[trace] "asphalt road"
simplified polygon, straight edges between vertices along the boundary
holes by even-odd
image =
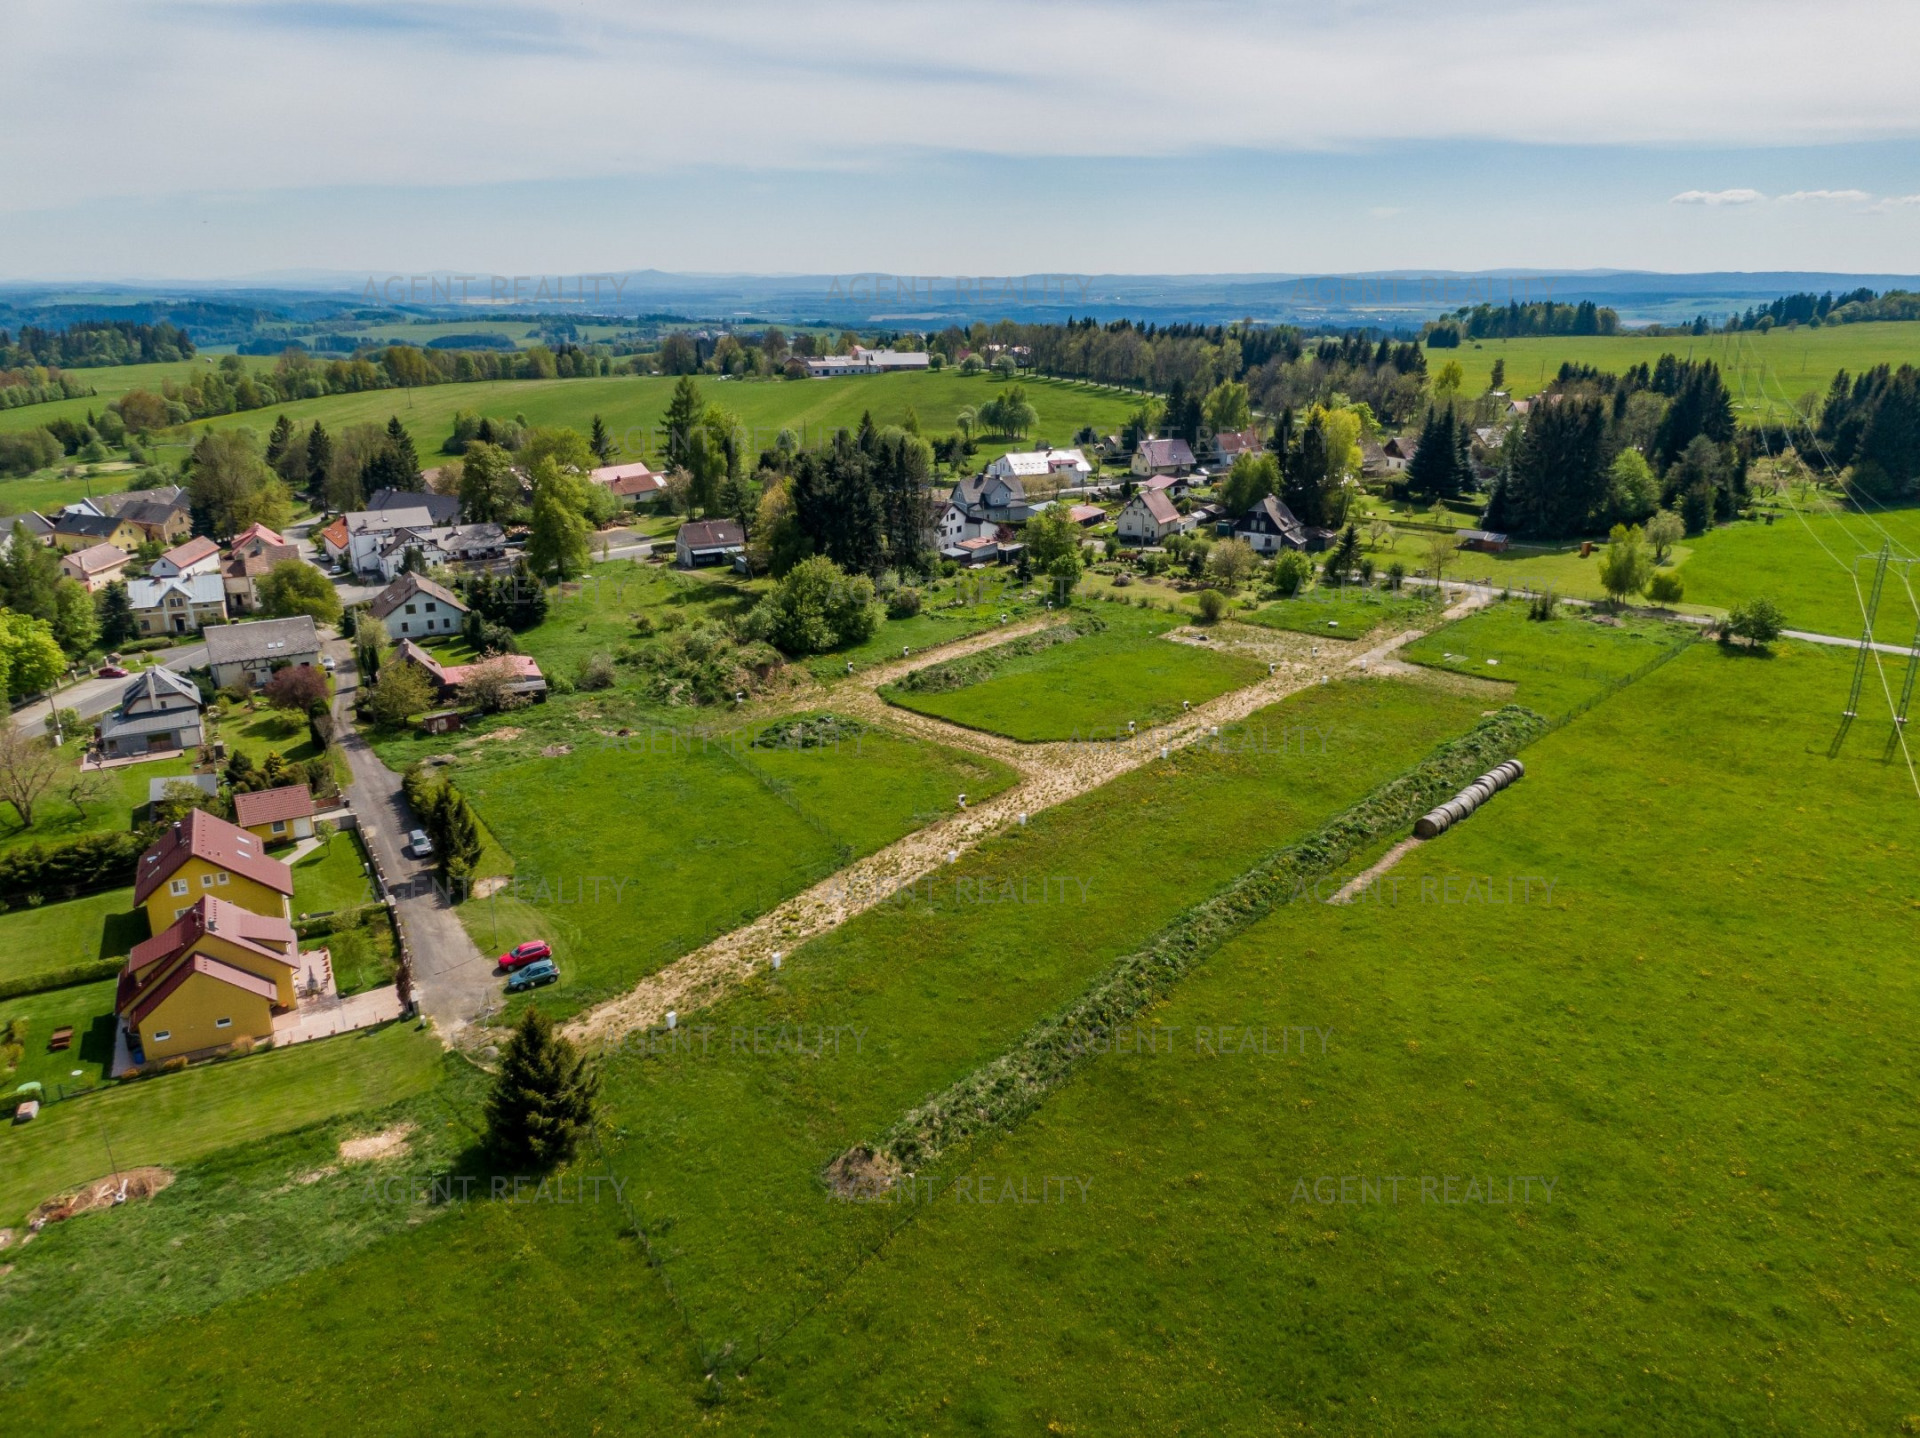
[[[52,708],[71,708],[78,711],[83,719],[91,720],[116,706],[130,678],[110,679],[89,678],[57,692],[51,701],[37,700],[14,713],[14,725],[30,736],[46,733],[46,722]],[[205,644],[195,644],[187,647],[166,651],[165,667],[181,673],[206,663]]]

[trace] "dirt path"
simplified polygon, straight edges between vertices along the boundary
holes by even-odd
[[[1019,771],[1023,778],[1009,790],[873,853],[756,919],[671,963],[622,996],[581,1015],[564,1029],[575,1041],[606,1042],[632,1030],[662,1024],[669,1009],[683,1016],[714,1003],[772,960],[910,886],[1028,815],[1068,801],[1167,753],[1210,737],[1212,729],[1230,724],[1309,686],[1345,673],[1370,668],[1425,631],[1410,631],[1352,658],[1350,646],[1286,632],[1232,624],[1204,642],[1209,647],[1248,653],[1274,666],[1267,678],[1217,698],[1135,739],[1114,743],[1021,743],[890,706],[873,691],[926,659],[879,666],[837,686],[829,699],[833,710],[946,745],[990,756]],[[937,651],[942,659],[976,650],[1046,625],[1042,620],[1006,628]],[[1197,642],[1193,631],[1178,631],[1176,641]]]

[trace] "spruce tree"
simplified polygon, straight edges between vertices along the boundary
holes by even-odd
[[[293,425],[284,413],[278,417],[270,436],[265,453],[265,460],[269,466],[277,469],[281,458],[288,450],[293,442]]]
[[[408,432],[396,415],[391,417],[387,429],[387,448],[390,470],[400,481],[392,487],[411,490],[420,488],[420,465],[415,446]]]
[[[137,635],[138,628],[126,584],[117,580],[108,584],[101,593],[99,609],[99,638],[102,645],[110,652]]]
[[[597,414],[592,417],[590,448],[603,466],[611,463],[614,450],[611,434],[601,416]]]
[[[598,1075],[570,1041],[555,1032],[551,1020],[536,1007],[525,1009],[502,1056],[501,1069],[486,1103],[488,1143],[496,1161],[512,1173],[544,1170],[571,1159],[590,1124],[599,1087]]]
[[[333,449],[331,438],[320,422],[316,421],[308,436],[306,444],[308,489],[311,495],[317,499],[324,494],[332,463]]]

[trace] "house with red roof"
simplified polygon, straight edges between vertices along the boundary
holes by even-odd
[[[272,1038],[274,1017],[297,1007],[298,943],[290,922],[283,916],[266,916],[213,895],[203,895],[187,906],[173,922],[133,948],[119,977],[114,1008],[131,1041],[137,1041],[142,1063],[204,1053],[245,1038],[258,1041]]]
[[[316,805],[308,785],[300,784],[237,794],[232,797],[237,825],[271,845],[305,839],[312,836]]]
[[[268,918],[289,919],[293,884],[290,866],[265,855],[263,839],[245,829],[197,808],[175,824],[137,861],[134,902],[146,908],[153,933],[168,929],[200,899],[208,896]]]

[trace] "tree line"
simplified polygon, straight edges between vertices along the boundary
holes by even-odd
[[[99,320],[78,320],[60,329],[22,326],[17,340],[0,328],[0,368],[39,366],[93,367],[178,361],[195,357],[196,347],[185,331],[167,322],[147,323]]]

